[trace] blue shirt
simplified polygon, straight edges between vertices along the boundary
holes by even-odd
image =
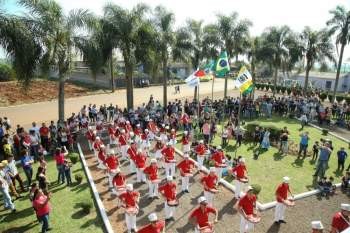
[[[3,137],[4,135],[4,131],[2,127],[0,125],[0,137]]]
[[[321,161],[327,161],[331,152],[331,151],[328,150],[323,148],[320,148],[320,152],[319,159]]]
[[[300,144],[304,145],[308,145],[308,143],[309,137],[306,135],[302,135],[301,137]]]
[[[338,160],[342,161],[346,161],[345,160],[347,156],[347,153],[345,151],[341,151],[341,150],[337,152]]]
[[[23,168],[27,169],[31,168],[31,164],[26,164],[26,163],[31,161],[32,160],[31,156],[27,155],[25,157],[24,155],[21,159],[21,163],[23,167]]]

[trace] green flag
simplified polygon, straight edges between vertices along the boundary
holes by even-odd
[[[221,52],[220,56],[216,63],[215,72],[216,76],[219,77],[223,77],[230,71],[229,62],[228,64],[228,59],[226,51],[222,52]]]

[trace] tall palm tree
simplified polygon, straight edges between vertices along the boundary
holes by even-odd
[[[64,91],[65,81],[70,72],[72,59],[72,51],[74,44],[73,37],[76,28],[93,27],[95,22],[93,14],[86,10],[79,9],[77,10],[72,10],[66,15],[65,15],[61,6],[57,2],[49,0],[43,0],[39,1],[35,0],[20,0],[19,3],[25,7],[30,13],[27,17],[26,22],[31,25],[32,33],[39,38],[45,52],[43,59],[46,63],[53,66],[57,69],[59,85],[58,98],[59,122],[63,123],[65,117],[64,110]]]
[[[309,73],[315,62],[323,63],[327,59],[334,61],[333,52],[333,46],[330,39],[330,32],[326,30],[314,31],[309,27],[305,27],[303,31],[300,36],[302,49],[306,59],[306,66],[305,81],[303,91],[304,95],[307,93]]]
[[[114,36],[112,38],[118,41],[118,46],[121,51],[124,60],[125,68],[125,77],[127,84],[127,105],[128,109],[132,109],[134,105],[133,92],[133,70],[136,64],[136,58],[135,53],[137,45],[138,32],[142,23],[144,19],[144,15],[148,7],[143,4],[139,4],[131,10],[125,9],[117,5],[111,3],[104,6],[104,11],[105,19],[110,22],[111,30]]]
[[[333,94],[334,97],[335,95],[337,90],[339,79],[340,72],[342,64],[344,48],[350,41],[350,10],[348,11],[342,6],[337,6],[334,10],[329,11],[334,16],[328,22],[327,20],[327,24],[330,28],[331,34],[337,34],[336,37],[336,46],[341,45],[339,57],[337,65],[337,70],[335,84]],[[335,98],[333,98],[333,103],[335,100]]]

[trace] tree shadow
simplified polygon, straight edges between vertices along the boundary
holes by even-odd
[[[90,219],[87,221],[82,225],[81,226],[80,228],[85,229],[83,228],[88,228],[89,226],[94,225],[97,227],[101,228],[105,228],[104,227],[101,221],[97,216],[96,218],[92,219]]]
[[[219,220],[225,215],[223,214],[228,214],[233,215],[237,213],[237,209],[232,207],[236,204],[237,200],[234,198],[232,198],[228,203],[219,210],[218,215]]]
[[[279,232],[280,228],[280,225],[279,224],[275,224],[273,223],[268,229],[266,232],[267,233],[274,233]]]
[[[33,221],[35,222],[31,222],[25,225],[18,227],[14,227],[7,229],[4,231],[2,232],[5,233],[11,233],[28,232],[32,232],[31,229],[35,227],[35,226],[39,224],[37,221]]]
[[[342,173],[344,172],[340,170],[335,170],[334,172],[333,170],[333,175],[334,173],[336,177],[341,177],[345,174]]]
[[[294,162],[290,164],[294,167],[298,167],[297,168],[303,167],[304,159],[303,157],[303,159],[297,158],[296,158]]]
[[[73,191],[77,193],[79,193],[83,191],[89,187],[88,183],[86,181],[85,183],[78,185],[77,185],[71,189]]]
[[[282,152],[277,152],[273,154],[273,155],[275,161],[279,161],[283,159],[285,156],[284,157]]]
[[[21,210],[17,210],[16,213],[6,212],[1,215],[0,216],[2,216],[5,218],[1,221],[6,222],[10,222],[25,218],[32,215],[35,215],[34,209],[31,207],[29,207]]]

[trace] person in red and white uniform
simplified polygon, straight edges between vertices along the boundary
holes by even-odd
[[[292,194],[290,190],[289,184],[290,178],[286,176],[287,177],[283,177],[283,183],[278,186],[275,193],[277,203],[275,209],[275,213],[274,222],[277,224],[282,223],[286,223],[284,219],[284,216],[287,205],[286,201],[288,200],[288,193]]]
[[[166,176],[170,176],[175,177],[175,168],[176,164],[175,155],[175,150],[173,146],[172,146],[170,142],[168,142],[167,145],[167,147],[162,150],[162,155],[164,156],[165,166],[165,172]]]
[[[139,192],[133,190],[133,185],[131,184],[127,184],[126,187],[126,192],[121,194],[119,197],[120,201],[121,200],[125,207],[125,219],[128,233],[135,232],[137,231],[136,224],[136,216],[138,212],[138,206],[140,194]],[[127,211],[132,209],[136,210],[135,211],[131,213],[132,212]]]
[[[214,223],[218,223],[218,212],[215,208],[208,206],[208,203],[205,197],[203,196],[202,196],[198,198],[198,201],[199,207],[195,208],[192,212],[189,217],[189,221],[195,225],[195,233],[199,233],[203,230],[208,228],[213,230],[213,223],[209,222],[209,214],[214,214],[215,218]]]
[[[98,118],[96,123],[96,127],[97,135],[100,136],[102,135],[103,126],[103,122],[101,118]]]
[[[151,159],[151,164],[147,167],[144,170],[144,172],[147,176],[148,184],[149,188],[149,192],[148,197],[151,198],[159,198],[158,195],[158,185],[160,181],[158,178],[158,173],[157,160],[155,159]]]
[[[216,190],[216,185],[218,181],[218,178],[216,174],[216,170],[215,167],[210,167],[208,175],[202,177],[201,182],[203,186],[204,190],[204,195],[209,205],[213,206],[213,202],[214,196],[215,195],[213,191]]]
[[[125,128],[124,126],[127,135],[131,134],[129,133],[133,131],[132,127],[130,123],[130,121],[126,121]]]
[[[226,158],[222,149],[221,146],[217,146],[217,150],[214,153],[211,158],[211,160],[215,163],[216,173],[218,177],[218,180],[221,179],[222,175],[223,165],[227,164],[226,163]]]
[[[323,225],[321,221],[313,221],[311,222],[312,232],[310,233],[323,233],[324,226]]]
[[[233,169],[232,167],[231,171],[234,175],[235,174],[236,179],[235,180],[235,198],[238,199],[240,198],[240,194],[242,189],[244,188],[244,184],[246,183],[242,182],[243,181],[247,179],[247,169],[245,165],[245,159],[240,157],[239,162]]]
[[[88,141],[89,149],[90,151],[93,150],[93,144],[96,138],[96,131],[93,130],[91,126],[90,127],[89,125],[88,130],[86,133],[86,137]]]
[[[160,165],[160,168],[164,168],[165,167],[164,162],[163,156],[162,152],[164,148],[165,149],[166,146],[164,144],[161,140],[160,138],[156,138],[156,143],[153,150],[154,152],[154,156],[157,160],[159,165]]]
[[[167,131],[166,127],[169,127],[164,124],[162,124],[159,130],[160,134],[160,140],[164,143],[166,143],[168,140],[167,135]]]
[[[147,125],[147,129],[149,130],[149,136],[150,140],[153,140],[158,130],[156,125],[152,119],[150,119]]]
[[[118,139],[120,147],[122,159],[127,160],[127,153],[128,147],[127,142],[127,138],[126,134],[125,129],[123,129],[119,132],[121,133]]]
[[[132,141],[130,142],[130,146],[127,150],[127,154],[129,158],[129,170],[131,174],[137,173],[136,172],[136,167],[135,162],[137,151],[137,147],[134,141]]]
[[[165,220],[166,222],[170,221],[174,221],[174,218],[173,218],[176,208],[176,206],[169,203],[175,202],[177,201],[176,194],[176,184],[177,183],[173,182],[173,177],[171,176],[167,176],[167,180],[166,184],[160,186],[158,190],[162,194],[165,199],[164,207],[165,213]]]
[[[126,179],[125,175],[123,175],[119,168],[116,168],[115,171],[116,174],[114,176],[112,182],[114,188],[112,192],[114,194],[118,196],[123,193],[125,192],[126,184]]]
[[[346,204],[345,203],[341,204],[341,211],[338,212],[333,215],[332,224],[331,223],[332,227],[330,233],[338,233],[342,232],[350,227],[350,204]]]
[[[150,222],[150,224],[148,224],[137,231],[137,233],[165,233],[165,221],[161,220],[158,220],[156,213],[152,213],[148,215],[148,218]]]
[[[182,145],[182,149],[183,153],[189,153],[191,148],[190,137],[188,133],[188,131],[184,131],[183,136],[181,140]]]
[[[106,149],[105,145],[102,144],[100,147],[100,149],[98,153],[98,168],[102,169],[106,169],[106,166],[103,164],[105,164],[106,156]]]
[[[115,134],[116,129],[115,129],[114,125],[110,124],[108,127],[108,129],[109,141],[110,145],[116,145],[117,143],[116,137]]]
[[[146,155],[142,150],[143,149],[138,149],[137,153],[134,159],[136,166],[137,169],[136,172],[137,173],[136,180],[138,183],[141,182],[146,182],[146,177],[143,171],[145,169],[146,165],[147,156]]]
[[[181,121],[183,125],[184,129],[185,130],[187,130],[188,132],[189,128],[189,124],[190,118],[187,113],[184,113],[181,118]]]
[[[113,183],[112,181],[117,169],[119,165],[119,164],[115,151],[116,150],[110,149],[106,159],[105,162],[106,168],[107,166],[108,178],[109,187],[112,191],[113,187]]]
[[[98,154],[100,150],[101,145],[103,145],[103,143],[98,135],[97,137],[96,135],[95,140],[93,144],[94,156],[95,154],[96,159],[98,159]]]
[[[169,135],[169,141],[173,147],[174,146],[175,146],[177,142],[176,137],[176,133],[175,129],[171,129],[171,131]]]
[[[137,124],[135,129],[134,131],[135,139],[135,143],[136,143],[138,148],[142,147],[141,146],[142,141],[141,138],[142,133],[142,129],[140,125],[141,124]]]
[[[141,138],[142,142],[141,148],[144,150],[148,150],[150,147],[150,143],[151,137],[150,133],[148,129],[146,129],[145,128],[144,133],[141,134]]]
[[[87,115],[83,114],[80,119],[81,126],[84,131],[88,129],[88,120]]]
[[[238,205],[238,212],[240,215],[240,233],[244,233],[253,232],[254,230],[254,224],[251,220],[254,216],[255,212],[257,212],[256,207],[256,194],[255,196],[253,187],[249,186],[246,194],[239,200]]]
[[[195,149],[195,153],[197,154],[197,164],[199,169],[201,169],[203,166],[204,160],[205,158],[205,154],[207,150],[206,146],[204,145],[204,141],[202,140],[200,140],[198,145],[197,145]]]
[[[189,159],[189,155],[190,154],[186,153],[184,155],[184,160],[181,161],[177,166],[177,167],[180,171],[181,179],[181,188],[182,192],[190,193],[189,192],[189,180],[193,173],[192,170],[193,169],[195,165],[193,161]]]

